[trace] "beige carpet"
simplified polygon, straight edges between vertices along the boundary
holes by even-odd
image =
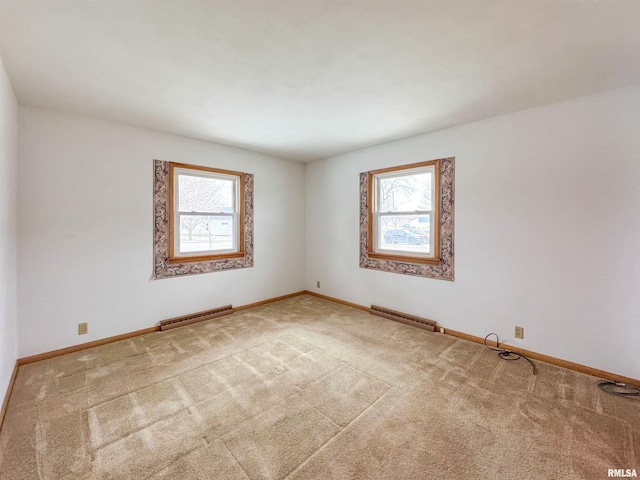
[[[527,361],[505,362],[481,346],[441,334],[430,333],[306,295],[239,312],[234,315],[166,332],[159,332],[20,367],[0,438],[0,479],[183,479],[605,479],[609,468],[640,468],[640,400],[613,396],[599,391],[594,378],[538,362],[539,374],[533,377]]]

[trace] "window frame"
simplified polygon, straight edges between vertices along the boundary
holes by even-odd
[[[167,263],[172,264],[179,264],[226,259],[243,258],[245,254],[245,239],[244,230],[245,210],[244,173],[233,171],[174,162],[169,162],[168,221],[169,226],[168,239],[168,252]],[[236,212],[237,218],[237,228],[234,228],[235,242],[237,246],[237,251],[230,252],[226,251],[219,253],[209,253],[202,255],[197,254],[189,255],[180,254],[176,255],[176,215],[178,211],[175,178],[177,169],[186,171],[205,172],[226,176],[236,177],[235,197],[237,204]]]
[[[368,224],[367,255],[371,258],[382,260],[391,260],[422,264],[440,264],[440,217],[441,201],[440,174],[440,160],[435,160],[385,168],[367,172],[368,178],[367,204]],[[433,182],[434,188],[432,198],[432,207],[433,217],[430,229],[430,237],[433,241],[433,256],[415,255],[408,253],[386,253],[390,250],[382,252],[375,248],[379,238],[378,231],[379,226],[376,221],[377,215],[377,186],[376,177],[390,173],[417,169],[425,167],[433,167]],[[401,213],[415,213],[413,212],[397,212]]]
[[[364,269],[387,273],[406,275],[428,279],[455,282],[455,169],[456,157],[451,157],[439,158],[440,198],[441,202],[439,214],[440,242],[440,260],[439,264],[427,263],[414,263],[404,260],[392,260],[372,258],[368,255],[369,229],[369,176],[367,171],[359,173],[359,232],[360,236],[359,247],[359,266]]]

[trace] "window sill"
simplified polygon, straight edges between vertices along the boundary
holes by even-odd
[[[368,253],[368,257],[383,260],[389,260],[405,262],[411,263],[426,264],[432,264],[436,265],[440,263],[440,258],[427,258],[423,257],[406,255],[394,254],[388,254],[370,251]]]
[[[225,259],[238,258],[243,258],[246,254],[243,252],[233,252],[235,253],[230,253],[210,255],[191,256],[179,257],[169,257],[166,261],[170,264],[177,264],[197,262],[217,260]]]

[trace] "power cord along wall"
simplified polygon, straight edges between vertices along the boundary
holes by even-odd
[[[499,339],[497,334],[493,333],[489,333],[484,339],[484,346],[491,350],[498,352],[499,358],[509,361],[514,361],[523,358],[528,361],[531,365],[533,370],[531,374],[536,375],[537,370],[535,365],[532,360],[524,355],[505,349],[499,347]],[[487,339],[493,335],[496,339],[496,347],[492,347],[487,344]]]

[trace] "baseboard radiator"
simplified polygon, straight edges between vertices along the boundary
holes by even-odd
[[[168,319],[160,322],[160,330],[162,331],[180,327],[192,324],[206,320],[230,314],[234,312],[231,304],[226,306],[220,307],[211,310],[203,311],[179,317]]]
[[[371,314],[393,320],[419,328],[433,332],[436,332],[436,322],[428,319],[404,313],[378,306],[374,305],[371,305],[370,312]]]

